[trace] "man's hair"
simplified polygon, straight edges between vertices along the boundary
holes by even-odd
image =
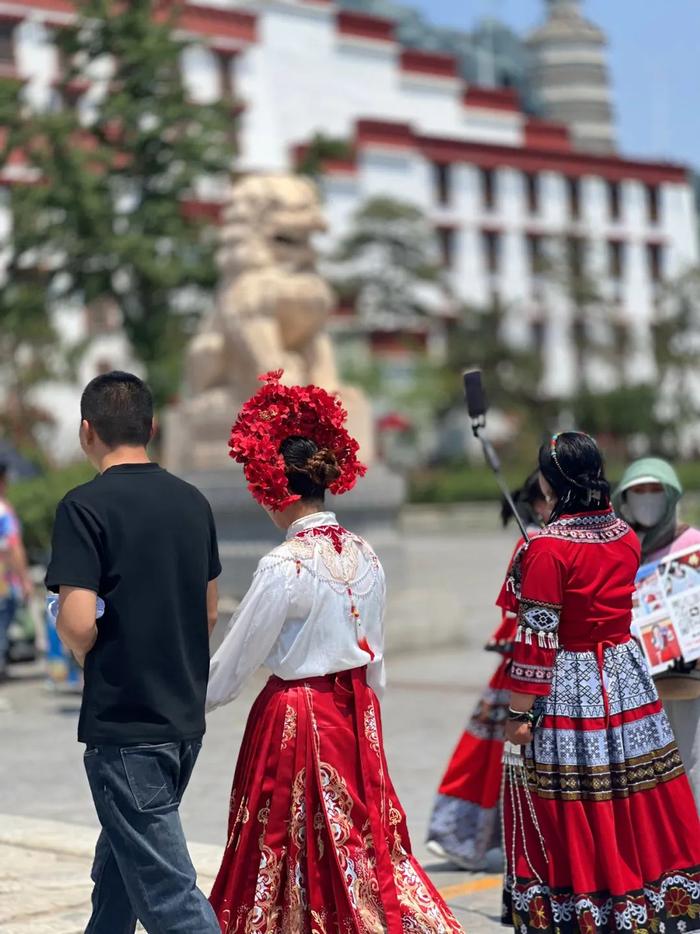
[[[113,371],[96,377],[86,386],[81,399],[81,419],[88,421],[104,444],[112,448],[122,445],[145,446],[150,441],[153,416],[153,401],[149,386],[135,375],[120,371]]]

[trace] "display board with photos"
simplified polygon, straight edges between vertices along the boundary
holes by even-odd
[[[658,561],[643,565],[638,572],[633,603],[632,633],[641,645],[653,675],[669,669],[677,661],[692,662],[700,658],[700,544],[682,551],[670,554]]]

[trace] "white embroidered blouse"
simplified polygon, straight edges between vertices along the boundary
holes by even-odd
[[[385,681],[383,653],[386,588],[384,570],[367,541],[341,528],[333,512],[318,512],[290,524],[285,542],[261,559],[250,587],[230,623],[224,640],[212,659],[207,697],[207,711],[234,700],[251,674],[263,664],[284,681],[324,675],[368,665],[367,683],[381,696]]]

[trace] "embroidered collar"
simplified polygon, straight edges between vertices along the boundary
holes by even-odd
[[[335,513],[331,511],[320,511],[297,519],[290,524],[286,532],[286,540],[290,540],[299,534],[318,527],[339,526]]]
[[[605,510],[575,515],[564,516],[544,528],[537,537],[553,538],[583,543],[604,543],[616,541],[625,536],[630,530],[630,526],[616,515],[612,507]]]

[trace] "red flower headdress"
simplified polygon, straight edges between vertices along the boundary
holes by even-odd
[[[366,468],[357,458],[359,446],[343,426],[348,416],[338,397],[317,386],[286,386],[280,383],[284,370],[276,370],[258,377],[264,385],[243,407],[232,429],[229,442],[230,456],[243,465],[250,492],[259,503],[279,512],[299,500],[300,496],[290,491],[283,457],[279,452],[280,445],[287,437],[300,436],[313,440],[318,446],[334,452],[341,471],[339,478],[328,488],[332,494],[339,495],[352,489],[358,477],[366,474]]]

